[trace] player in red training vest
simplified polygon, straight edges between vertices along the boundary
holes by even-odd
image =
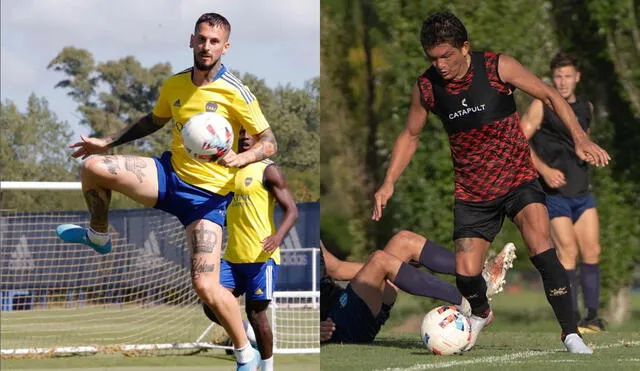
[[[472,52],[465,27],[459,19],[450,13],[435,13],[422,24],[421,41],[424,51],[433,65],[417,78],[413,91],[406,126],[396,141],[384,182],[375,195],[375,204],[372,219],[379,220],[386,204],[393,193],[395,183],[408,164],[417,147],[421,131],[430,111],[440,117],[449,136],[455,176],[454,238],[456,247],[456,285],[471,304],[472,339],[465,350],[470,350],[475,344],[480,330],[492,321],[493,315],[486,294],[486,284],[481,275],[485,253],[501,228],[506,215],[520,228],[532,262],[541,274],[546,296],[554,311],[562,330],[562,340],[570,353],[593,353],[579,335],[571,304],[571,290],[566,273],[557,256],[549,234],[549,219],[545,203],[545,197],[532,162],[526,138],[520,128],[513,92],[516,87],[542,101],[558,115],[571,134],[578,157],[594,165],[603,166],[610,160],[608,153],[591,141],[579,125],[570,107],[556,90],[546,85],[511,57],[489,52]]]

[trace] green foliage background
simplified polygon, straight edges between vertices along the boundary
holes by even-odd
[[[613,161],[609,168],[592,170],[592,182],[601,221],[603,304],[610,294],[629,283],[631,273],[640,256],[640,219],[638,195],[640,184],[640,168],[637,164],[640,136],[640,32],[638,28],[640,14],[638,1],[571,1],[490,0],[479,2],[460,1],[326,0],[321,3],[321,37],[322,129],[321,165],[322,237],[328,247],[343,257],[361,260],[372,250],[379,248],[398,230],[407,229],[420,233],[452,247],[453,173],[447,136],[436,116],[431,114],[423,133],[417,153],[396,186],[394,195],[381,222],[375,223],[370,220],[372,195],[384,176],[395,139],[404,125],[412,88],[416,78],[429,67],[419,43],[419,33],[423,20],[435,11],[448,10],[460,17],[467,28],[473,49],[500,52],[514,57],[534,73],[547,79],[549,59],[559,49],[574,53],[581,59],[583,76],[578,93],[586,96],[595,104],[596,118],[591,129],[595,140],[611,153]],[[531,269],[518,231],[511,223],[506,222],[494,245],[500,248],[506,241],[514,241],[521,247],[517,267]],[[527,108],[531,98],[517,91],[516,99],[521,113]]]

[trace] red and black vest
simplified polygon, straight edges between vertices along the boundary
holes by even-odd
[[[519,124],[519,119],[513,94],[513,87],[501,81],[498,74],[498,54],[486,52],[472,52],[471,57],[471,64],[465,76],[459,80],[445,81],[433,66],[416,80],[421,93],[423,107],[439,116],[449,136],[455,175],[455,197],[460,200],[473,202],[492,200],[506,194],[524,183],[537,178],[537,173],[532,163],[527,142]]]

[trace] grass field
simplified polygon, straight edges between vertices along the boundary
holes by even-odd
[[[226,371],[235,369],[235,361],[233,357],[225,355],[222,351],[217,350],[195,355],[141,357],[133,358],[120,355],[82,356],[66,357],[58,357],[50,359],[15,360],[0,360],[0,370],[40,371],[45,370],[99,371],[105,370],[122,371],[166,371],[170,370],[189,371]],[[275,368],[280,371],[315,371],[320,369],[320,355],[275,355]]]
[[[0,324],[1,344],[3,349],[85,345],[174,343],[179,342],[193,342],[210,323],[202,313],[200,307],[153,306],[146,308],[134,306],[88,307],[79,308],[59,308],[5,312],[1,313]],[[168,351],[161,353],[141,353],[113,354],[112,347],[106,347],[107,354],[64,356],[35,359],[10,359],[0,360],[0,370],[91,370],[142,371],[161,370],[210,371],[235,369],[235,360],[221,349]],[[279,345],[284,348],[317,344],[317,311],[281,308],[278,313]],[[275,361],[278,370],[289,371],[303,370],[307,371],[320,370],[320,358],[319,354],[305,355],[286,355],[276,354]],[[310,333],[302,330],[315,324]],[[309,340],[310,334],[315,334],[315,341]],[[210,340],[210,333],[204,340]]]
[[[568,355],[559,338],[560,331],[550,308],[541,292],[530,293],[498,295],[491,303],[496,317],[492,325],[483,331],[473,351],[462,355],[450,356],[437,356],[430,354],[422,344],[418,332],[421,316],[413,314],[419,304],[417,300],[406,295],[400,296],[390,322],[371,346],[330,344],[321,346],[321,370],[428,370],[432,369],[507,370],[556,370],[560,369],[603,370],[613,367],[617,370],[640,370],[640,294],[633,295],[633,307],[632,320],[619,328],[613,328],[604,333],[584,335],[585,341],[596,349],[593,356]]]

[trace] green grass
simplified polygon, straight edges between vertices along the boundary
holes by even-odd
[[[478,370],[556,370],[560,369],[601,370],[613,367],[619,370],[640,369],[640,295],[634,294],[632,305],[635,309],[631,316],[632,320],[621,327],[611,329],[605,333],[585,335],[585,341],[596,349],[593,356],[568,355],[559,339],[560,331],[552,312],[542,293],[500,294],[491,302],[496,318],[492,325],[482,332],[474,351],[456,356],[437,356],[430,354],[422,344],[418,332],[422,313],[438,304],[405,295],[401,295],[388,323],[372,345],[350,345],[330,344],[322,346],[322,370],[375,370],[396,369],[423,370],[444,368]]]
[[[116,355],[59,357],[47,359],[4,360],[0,361],[0,370],[15,370],[30,371],[51,370],[96,371],[100,370],[129,371],[179,370],[184,371],[218,371],[235,369],[234,357],[225,355],[218,350],[187,356],[168,356],[140,357],[134,358]],[[275,368],[281,371],[296,371],[300,370],[313,371],[320,369],[320,359],[319,354],[313,355],[275,355]]]

